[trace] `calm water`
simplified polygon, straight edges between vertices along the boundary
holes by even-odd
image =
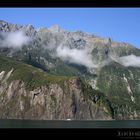
[[[0,128],[140,128],[140,120],[136,120],[132,121],[128,120],[124,121],[61,121],[55,120],[51,121],[47,120],[43,121],[39,121],[23,120],[0,120]]]

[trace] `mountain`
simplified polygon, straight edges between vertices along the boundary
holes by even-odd
[[[101,119],[140,119],[139,95],[140,91],[140,50],[129,43],[122,43],[113,41],[111,38],[103,38],[80,31],[70,32],[66,31],[56,24],[50,28],[43,27],[36,30],[31,24],[23,26],[21,25],[13,24],[0,20],[0,65],[1,63],[0,72],[0,117],[3,118],[44,119]]]
[[[55,76],[48,74],[40,69],[31,66],[23,63],[12,60],[3,56],[0,56],[1,71],[0,76],[0,118],[5,119],[5,118],[10,119],[51,119],[86,119],[84,120],[91,119],[111,119],[112,115],[111,113],[109,101],[104,97],[102,93],[96,90],[92,90],[92,88],[84,83],[82,81],[80,78],[75,77]]]

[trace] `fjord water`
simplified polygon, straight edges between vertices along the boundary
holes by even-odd
[[[104,121],[83,121],[77,120],[79,121],[71,120],[11,120],[1,119],[0,122],[0,128],[140,128],[140,120],[122,120]]]

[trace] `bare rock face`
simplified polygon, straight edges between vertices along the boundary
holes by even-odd
[[[58,25],[55,25],[50,28],[48,29],[51,31],[56,33],[63,32],[65,30],[61,29],[62,28]]]
[[[11,81],[13,82],[8,83],[8,78],[12,73],[13,69],[10,70],[10,71],[5,74],[6,80],[5,79],[0,81],[1,82],[0,87],[0,118],[17,119],[34,119],[43,120],[50,119],[50,120],[54,119],[58,119],[60,120],[65,119],[80,120],[85,119],[83,120],[100,119],[113,119],[107,114],[106,114],[103,108],[98,106],[91,100],[85,97],[84,93],[80,85],[80,81],[77,79],[73,79],[63,82],[63,86],[59,84],[51,84],[44,86],[39,87],[31,91],[27,90],[23,81],[17,80]],[[1,77],[5,72],[1,71]]]
[[[2,20],[0,20],[0,31],[5,32],[17,31],[18,30],[21,28],[23,27],[21,25],[13,24],[7,22]]]

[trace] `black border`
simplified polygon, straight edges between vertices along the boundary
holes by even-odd
[[[140,7],[140,1],[138,0],[1,0],[0,5],[0,7]]]
[[[139,132],[139,136],[135,134],[140,131],[140,129],[121,128],[113,129],[105,129],[107,128],[101,129],[95,129],[97,128],[89,129],[82,128],[80,129],[37,129],[31,128],[33,129],[0,129],[0,136],[1,136],[6,139],[7,138],[14,138],[22,139],[20,138],[26,139],[30,136],[33,140],[33,138],[42,139],[42,137],[46,139],[51,139],[55,138],[60,139],[74,139],[76,134],[77,135],[79,140],[81,138],[86,139],[113,139],[115,138],[120,139],[140,139],[140,134]],[[66,7],[71,8],[75,7],[79,8],[90,7],[96,7],[94,8],[101,7],[108,7],[112,8],[121,7],[140,7],[140,1],[138,0],[1,0],[0,5],[1,8],[8,7],[22,7],[33,7],[31,8],[38,7],[46,7],[50,8],[55,7]],[[129,135],[133,132],[134,136]],[[121,136],[118,135],[121,133]]]
[[[59,139],[77,139],[75,138],[82,139],[80,138],[85,139],[115,139],[113,138],[118,139],[140,139],[140,129],[130,129],[124,128],[126,129],[120,128],[122,129],[0,129],[0,136],[4,138],[5,139],[9,138],[12,139],[28,139],[30,136],[32,140],[33,139],[56,139],[54,138]]]

